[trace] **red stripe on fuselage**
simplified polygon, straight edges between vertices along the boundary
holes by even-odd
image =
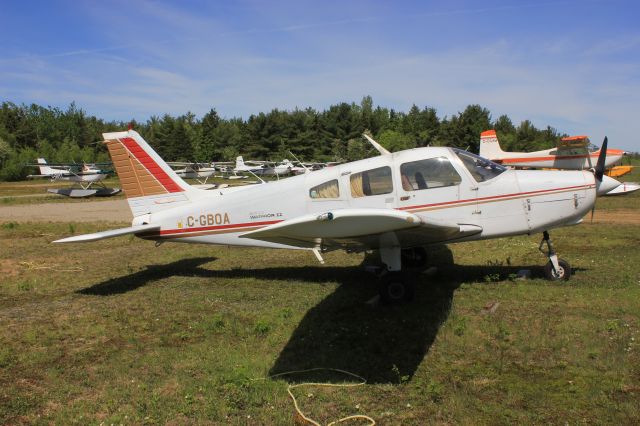
[[[120,140],[123,144],[135,157],[163,186],[169,193],[183,192],[183,189],[179,187],[155,161],[149,156],[147,152],[142,149],[133,138],[122,138]]]
[[[215,231],[229,229],[233,229],[237,228],[240,230],[243,228],[261,226],[265,226],[282,222],[282,220],[277,220],[273,221],[269,221],[246,223],[232,224],[211,226],[174,229],[162,230],[158,233],[161,235],[170,235],[183,233],[187,234],[190,233],[208,231]]]
[[[399,210],[409,210],[418,208],[433,207],[473,202],[478,202],[492,200],[496,200],[505,198],[520,197],[528,195],[543,195],[543,193],[549,193],[559,191],[565,191],[575,189],[586,189],[591,188],[595,185],[577,185],[579,186],[574,186],[544,190],[541,190],[500,195],[488,197],[483,197],[468,199],[429,204],[409,206],[399,208]]]

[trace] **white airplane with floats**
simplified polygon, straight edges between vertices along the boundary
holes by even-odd
[[[245,163],[242,156],[237,156],[235,166],[232,171],[236,174],[250,173],[256,175],[261,175],[265,172],[266,168],[265,164],[255,162],[251,161]]]
[[[199,180],[204,179],[202,183],[206,183],[206,180],[214,175],[216,171],[215,165],[211,163],[193,162],[167,162],[168,165],[172,167],[177,167],[174,170],[178,176],[182,178]]]
[[[305,173],[310,169],[293,164],[289,159],[285,159],[279,163],[266,163],[267,167],[264,173],[266,175],[281,176],[301,174]]]
[[[115,195],[121,191],[117,188],[106,188],[101,182],[108,177],[111,172],[100,169],[94,164],[77,164],[73,163],[55,164],[48,164],[44,158],[37,158],[37,164],[31,164],[28,166],[37,166],[40,172],[40,175],[28,175],[27,178],[48,178],[52,181],[66,181],[78,186],[79,188],[72,187],[64,189],[48,189],[48,192],[78,198],[95,195],[106,196]],[[99,188],[90,188],[95,184],[99,185]]]
[[[216,188],[217,184],[208,184],[207,182],[210,177],[214,176],[217,170],[214,163],[190,162],[166,162],[170,167],[174,168],[175,173],[180,177],[184,179],[194,179],[199,183],[192,185],[195,187],[208,190]]]
[[[517,167],[544,168],[553,168],[567,170],[581,170],[594,167],[601,151],[589,152],[590,141],[587,136],[575,136],[562,138],[555,148],[531,152],[506,152],[501,149],[495,130],[488,130],[481,133],[479,154],[483,157],[506,166]],[[605,169],[621,161],[625,152],[618,149],[607,149]]]
[[[541,247],[546,243],[548,262],[544,270],[549,279],[570,279],[570,265],[555,254],[547,231],[554,228],[578,224],[594,206],[597,195],[606,192],[619,183],[603,174],[606,151],[606,137],[596,171],[530,171],[512,170],[460,149],[440,147],[425,147],[390,153],[371,139],[380,156],[342,164],[282,180],[248,186],[205,191],[189,186],[158,156],[135,130],[103,134],[134,218],[130,227],[65,238],[54,242],[61,243],[85,242],[132,234],[147,240],[289,249],[311,250],[322,263],[322,252],[341,249],[351,253],[378,249],[385,271],[381,274],[380,295],[384,302],[408,301],[413,294],[410,276],[402,271],[425,260],[429,245],[495,238],[543,232]]]

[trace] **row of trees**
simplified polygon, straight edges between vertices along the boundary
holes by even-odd
[[[469,105],[464,111],[449,117],[440,118],[434,108],[413,106],[407,113],[374,105],[371,96],[365,96],[359,104],[339,103],[321,112],[311,108],[286,111],[275,109],[270,112],[252,115],[247,119],[238,118],[224,119],[213,108],[200,119],[191,113],[175,117],[167,114],[161,117],[152,117],[144,123],[131,123],[164,159],[174,161],[214,161],[231,160],[242,154],[245,158],[280,160],[289,156],[289,150],[303,160],[328,161],[354,160],[375,154],[360,135],[368,129],[382,145],[393,151],[420,146],[455,146],[478,152],[480,131],[491,129],[497,130],[504,150],[536,150],[553,146],[561,135],[554,128],[538,129],[527,120],[515,126],[507,115],[503,115],[493,121],[489,110],[479,105]],[[23,165],[34,162],[37,157],[43,157],[52,162],[91,162],[110,161],[105,148],[97,142],[101,140],[101,133],[126,129],[130,123],[103,120],[87,114],[72,103],[66,110],[35,105],[17,105],[4,101],[0,110],[0,180],[17,180],[32,172]]]

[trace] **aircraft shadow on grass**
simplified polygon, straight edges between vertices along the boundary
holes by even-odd
[[[360,375],[370,383],[397,383],[411,379],[433,343],[441,326],[449,316],[454,293],[461,283],[482,283],[489,277],[500,276],[502,280],[521,269],[530,269],[535,277],[543,276],[541,266],[462,265],[444,264],[436,277],[417,276],[415,301],[399,306],[372,306],[364,302],[377,294],[376,278],[357,267],[284,267],[220,270],[204,269],[202,265],[216,260],[215,256],[182,260],[164,265],[153,265],[144,270],[100,283],[78,291],[82,294],[106,296],[131,291],[155,281],[177,275],[204,278],[254,278],[272,280],[296,281],[311,284],[322,284],[329,280],[341,284],[336,290],[307,312],[276,359],[268,374],[275,375],[287,372],[322,367],[344,370]],[[333,382],[345,378],[328,371],[306,374],[285,375],[281,378],[290,382]]]
[[[217,260],[215,257],[199,257],[183,259],[172,263],[161,265],[149,265],[144,269],[134,273],[120,277],[111,279],[77,291],[80,294],[99,296],[106,296],[125,293],[144,286],[152,282],[165,278],[182,275],[187,276],[198,276],[200,271],[210,272],[201,268],[201,265]]]

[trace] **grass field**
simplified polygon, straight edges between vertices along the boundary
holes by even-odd
[[[327,265],[320,267],[310,253],[171,244],[154,247],[153,243],[127,237],[84,245],[54,246],[49,242],[60,237],[122,226],[127,224],[87,223],[0,223],[0,424],[290,424],[298,422],[286,386],[311,381],[326,383],[356,383],[351,377],[325,370],[268,377],[276,374],[321,367],[342,369],[366,378],[365,386],[344,388],[301,387],[294,390],[303,411],[323,424],[351,414],[368,414],[380,424],[640,424],[640,224],[586,224],[551,232],[560,255],[572,263],[576,274],[569,283],[551,283],[541,279],[544,257],[537,252],[539,235],[448,246],[456,263],[443,262],[436,277],[420,276],[415,303],[398,307],[373,306],[365,302],[376,294],[375,278],[361,270],[362,255],[327,254]],[[0,183],[0,207],[29,203],[86,201],[43,195],[48,182]],[[627,196],[600,198],[597,208],[609,212],[639,210],[640,193]],[[533,280],[514,280],[516,271],[530,268]],[[639,169],[620,180],[640,181]],[[446,249],[439,254],[440,261],[450,256]]]
[[[106,229],[123,224],[0,224],[0,424],[294,424],[295,414],[286,386],[309,381],[328,383],[355,382],[346,376],[326,371],[268,377],[277,373],[321,367],[344,369],[367,379],[365,386],[346,388],[301,387],[294,390],[304,413],[323,423],[351,414],[368,414],[380,424],[639,424],[640,420],[640,225],[585,224],[552,232],[557,251],[575,268],[575,276],[565,284],[540,279],[545,258],[536,251],[540,236],[510,238],[449,246],[456,264],[443,264],[435,277],[421,276],[413,304],[393,307],[374,306],[364,303],[376,294],[375,279],[361,270],[362,255],[327,254],[327,265],[319,266],[311,253],[303,252],[169,244],[154,247],[154,243],[127,237],[85,245],[51,246],[50,241],[63,236]],[[514,280],[516,271],[529,268],[534,278],[524,281]],[[637,208],[639,197],[627,198],[625,208]]]

